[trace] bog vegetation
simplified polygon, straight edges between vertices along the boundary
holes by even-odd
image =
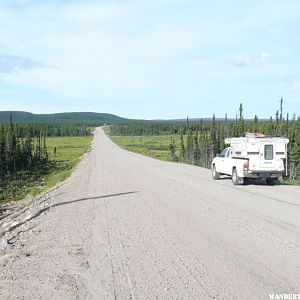
[[[237,137],[244,136],[245,132],[260,132],[270,136],[283,136],[289,138],[290,142],[288,148],[288,179],[292,181],[300,179],[300,118],[294,115],[290,118],[289,114],[283,115],[283,100],[281,99],[279,108],[274,115],[267,120],[260,120],[256,114],[252,120],[245,120],[243,117],[243,104],[241,103],[239,107],[239,113],[234,120],[228,119],[226,114],[224,119],[216,119],[214,115],[210,120],[189,121],[188,117],[185,122],[145,122],[127,123],[111,126],[110,130],[110,134],[114,140],[124,146],[129,150],[139,152],[154,157],[161,158],[201,166],[206,168],[210,168],[211,162],[217,153],[221,152],[225,148],[224,139],[227,137]],[[165,156],[166,150],[168,151],[168,157]]]
[[[8,124],[0,125],[0,203],[7,200],[16,199],[23,197],[30,191],[37,190],[45,184],[44,178],[51,173],[61,170],[62,163],[57,160],[62,150],[59,142],[52,137],[88,137],[89,144],[91,133],[89,127],[64,124],[14,124],[11,116]],[[64,165],[67,169],[72,165],[67,163]],[[50,151],[47,145],[50,140]],[[69,143],[72,141],[69,139]]]

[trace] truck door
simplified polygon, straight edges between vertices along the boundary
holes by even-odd
[[[231,152],[231,148],[228,148],[227,152],[225,156],[224,163],[224,174],[231,175],[232,175],[232,165]]]
[[[227,152],[228,149],[226,147],[221,153],[219,157],[220,162],[219,165],[218,172],[223,173],[225,172],[225,159]]]
[[[266,170],[275,168],[275,143],[262,143],[260,149],[260,165],[261,169],[266,169]]]

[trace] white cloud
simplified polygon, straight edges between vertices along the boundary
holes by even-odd
[[[271,55],[271,54],[263,51],[259,58],[251,58],[253,57],[239,55],[235,57],[232,61],[233,64],[238,67],[244,67],[249,66],[260,65],[269,62]]]
[[[242,67],[252,64],[252,62],[250,58],[246,56],[239,56],[235,57],[233,61],[234,65],[238,67]]]
[[[271,56],[271,54],[269,53],[263,52],[261,55],[260,60],[258,61],[262,62],[266,62],[269,61],[269,60]]]
[[[293,83],[293,89],[296,90],[300,91],[300,80],[294,80]]]
[[[80,98],[87,97],[94,99],[105,98],[113,96],[117,97],[128,90],[148,88],[154,86],[159,87],[171,79],[168,73],[173,61],[172,68],[176,68],[177,58],[202,41],[200,34],[189,29],[190,24],[168,24],[163,21],[153,24],[143,4],[112,4],[93,2],[91,3],[75,3],[63,5],[31,5],[27,11],[10,12],[2,11],[4,23],[0,30],[0,43],[12,49],[18,50],[50,65],[54,65],[58,69],[33,69],[21,74],[9,74],[3,78],[9,82],[18,85],[46,89],[61,97]],[[15,31],[15,26],[22,27],[22,31]],[[2,29],[9,28],[9,34]],[[148,18],[145,26],[140,26]]]
[[[0,73],[18,73],[19,71],[32,69],[35,68],[43,68],[47,67],[44,63],[30,59],[30,58],[20,56],[1,54],[0,52]]]

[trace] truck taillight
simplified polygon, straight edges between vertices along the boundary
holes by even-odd
[[[244,161],[243,168],[244,170],[248,170],[249,168],[249,163],[247,160],[245,163]]]

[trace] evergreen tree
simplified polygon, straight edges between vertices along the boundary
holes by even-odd
[[[6,167],[5,163],[6,159],[6,151],[5,136],[4,127],[2,126],[0,126],[0,177],[2,177],[6,172]]]
[[[193,147],[194,149],[193,140],[193,134],[192,130],[189,130],[187,137],[187,148],[186,155],[187,163],[192,164],[193,160]]]
[[[279,121],[279,111],[277,110],[275,115],[276,117],[276,124],[278,127]]]
[[[178,159],[176,155],[176,149],[175,142],[173,138],[171,138],[171,142],[169,146],[169,154],[170,160],[175,161],[179,160]]]
[[[256,132],[258,131],[258,117],[259,116],[255,115],[253,123],[254,123],[253,126],[254,124],[253,131]]]
[[[197,131],[194,136],[194,141],[193,158],[193,164],[198,165],[200,165],[200,155],[199,140],[198,141],[199,136],[198,131]]]
[[[239,110],[239,121],[241,122],[243,118],[243,105],[244,104],[240,103]]]
[[[180,137],[180,160],[181,162],[185,162],[186,158],[186,154],[184,142],[183,138],[183,134],[181,132]]]
[[[216,157],[215,156],[218,152],[218,143],[216,134],[217,134],[215,115],[214,113],[213,115],[211,131],[211,145],[212,157]]]
[[[280,105],[280,117],[279,118],[281,124],[283,117],[283,99],[281,96]]]
[[[186,125],[187,131],[188,131],[190,127],[189,122],[189,118],[187,115],[186,121]]]

